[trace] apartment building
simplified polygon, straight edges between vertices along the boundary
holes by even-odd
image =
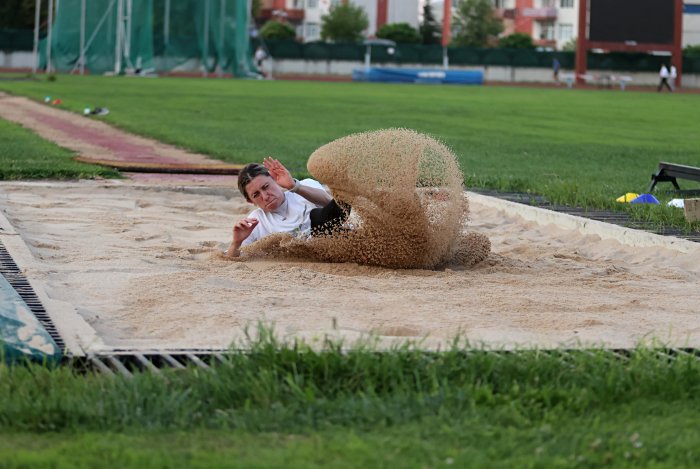
[[[540,47],[560,50],[565,45],[577,37],[578,29],[579,0],[492,0],[496,15],[503,19],[505,36],[516,32],[528,34],[533,38],[533,42]],[[692,0],[684,2],[682,46],[700,44],[700,0]],[[443,0],[431,1],[436,19],[442,21],[444,4]],[[453,12],[460,0],[452,0]],[[421,8],[425,1],[421,0]]]
[[[368,16],[369,26],[366,35],[370,37],[376,36],[376,32],[383,24],[405,22],[413,26],[418,27],[419,0],[263,0],[260,18],[255,18],[259,24],[270,19],[280,19],[286,21],[296,29],[298,38],[306,42],[320,40],[321,24],[321,18],[328,13],[331,7],[347,1],[364,9]]]
[[[504,25],[504,35],[516,33],[524,33],[530,35],[537,46],[547,49],[560,49],[577,36],[578,12],[578,0],[493,0],[496,15],[503,19]]]

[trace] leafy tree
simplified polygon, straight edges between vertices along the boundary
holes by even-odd
[[[455,17],[455,32],[453,41],[456,45],[474,47],[483,47],[487,45],[490,38],[497,36],[503,29],[503,25],[501,20],[495,16],[491,0],[463,0],[459,5]]]
[[[322,16],[321,38],[324,40],[329,40],[337,42],[353,42],[358,41],[363,38],[363,33],[367,28],[369,24],[367,15],[363,9],[348,2],[331,7],[329,14]]]
[[[257,18],[260,16],[262,7],[262,0],[252,0],[251,5],[251,15],[253,19]]]
[[[700,44],[696,45],[690,45],[686,46],[683,50],[683,54],[685,55],[694,56],[700,56]]]
[[[427,45],[432,44],[440,44],[441,40],[441,28],[434,16],[430,0],[427,0],[423,7],[423,21],[419,27],[419,31],[422,38],[422,43]]]
[[[35,18],[35,0],[2,0],[0,3],[0,28],[25,29],[33,29]],[[42,4],[42,21],[45,21],[48,8]]]
[[[395,23],[391,24],[384,24],[379,30],[376,35],[379,38],[391,40],[397,43],[420,43],[422,38],[418,31],[413,27],[407,23]]]
[[[514,33],[507,36],[503,37],[499,40],[499,47],[503,48],[520,49],[534,49],[535,45],[530,35],[523,33]]]
[[[260,31],[261,37],[266,40],[271,39],[296,39],[296,33],[293,27],[288,24],[273,20],[269,20],[263,25]]]
[[[577,42],[576,38],[572,38],[562,46],[562,50],[565,51],[571,51],[575,52],[577,48]]]

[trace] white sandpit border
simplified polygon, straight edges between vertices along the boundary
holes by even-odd
[[[564,229],[576,230],[585,235],[596,235],[603,239],[612,239],[629,246],[638,247],[661,247],[687,253],[695,253],[700,252],[700,243],[693,242],[672,236],[665,236],[572,215],[505,200],[472,192],[467,192],[469,199],[489,207],[503,211],[509,215],[519,216],[528,221],[536,222],[541,225],[551,224]]]

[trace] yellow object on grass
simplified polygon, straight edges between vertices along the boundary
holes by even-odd
[[[639,194],[629,192],[624,195],[617,198],[616,201],[622,203],[628,203],[640,196],[639,195]]]

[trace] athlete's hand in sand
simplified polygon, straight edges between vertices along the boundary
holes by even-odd
[[[259,222],[257,218],[243,218],[234,224],[233,231],[233,242],[239,246],[244,240],[248,238]]]
[[[263,160],[263,164],[277,184],[283,188],[289,190],[294,187],[294,180],[290,172],[277,160],[268,156]]]
[[[230,246],[224,253],[225,256],[230,257],[236,257],[240,256],[240,248],[243,241],[249,237],[259,222],[257,218],[243,218],[234,224],[233,229],[233,240]]]

